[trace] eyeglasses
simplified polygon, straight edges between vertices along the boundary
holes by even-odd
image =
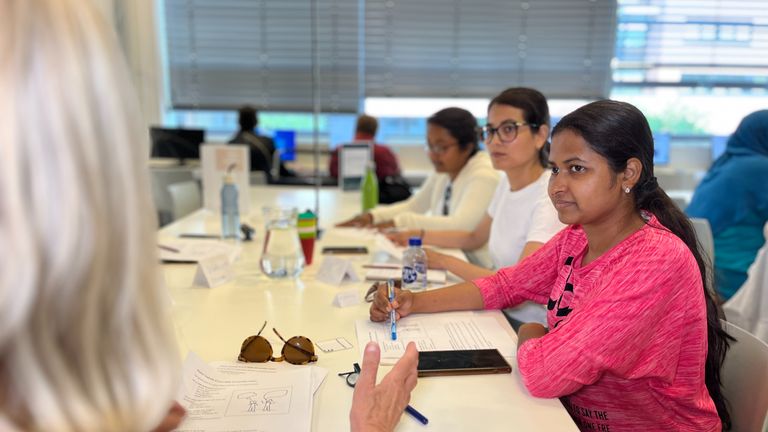
[[[500,141],[506,143],[513,141],[517,136],[518,128],[522,126],[528,126],[532,128],[538,127],[540,125],[524,122],[506,121],[496,128],[487,125],[481,128],[482,134],[486,143],[491,143],[494,134],[498,134]]]
[[[238,360],[245,362],[263,362],[272,361],[279,362],[284,360],[290,363],[300,365],[319,360],[314,351],[314,346],[310,339],[302,336],[296,336],[292,337],[286,341],[273,327],[275,333],[285,344],[281,351],[281,357],[272,357],[273,352],[272,347],[268,340],[260,335],[267,323],[266,322],[255,336],[250,336],[243,341]]]
[[[358,380],[361,369],[360,365],[358,363],[353,364],[354,371],[348,372],[338,373],[338,376],[346,378],[346,383],[351,387],[355,387],[357,380]]]
[[[456,144],[451,144],[447,145],[437,146],[429,145],[429,143],[425,149],[426,152],[431,153],[438,155],[444,154],[448,152],[452,147],[456,147],[458,145]]]

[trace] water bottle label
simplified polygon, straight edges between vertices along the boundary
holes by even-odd
[[[406,284],[415,282],[417,279],[418,272],[417,268],[410,267],[408,266],[404,266],[403,268],[402,275],[403,283]]]

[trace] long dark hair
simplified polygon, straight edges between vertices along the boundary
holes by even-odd
[[[462,151],[471,146],[470,157],[479,151],[478,136],[478,131],[479,127],[476,119],[472,113],[464,109],[456,107],[448,107],[437,112],[427,119],[427,123],[439,126],[447,130],[458,142],[458,146]]]
[[[525,122],[536,126],[531,126],[531,131],[535,133],[544,125],[550,126],[550,116],[546,97],[539,91],[531,88],[521,87],[512,87],[503,91],[493,98],[488,105],[488,112],[493,105],[507,105],[523,110]],[[542,167],[546,168],[550,165],[548,161],[550,144],[548,140],[539,151],[539,161]]]
[[[636,209],[649,211],[667,228],[685,243],[695,258],[701,275],[706,300],[708,347],[705,370],[705,379],[708,391],[715,405],[725,431],[731,428],[731,419],[721,388],[720,372],[731,338],[722,327],[720,319],[723,315],[711,286],[709,271],[709,257],[704,256],[700,251],[694,229],[690,221],[659,186],[653,173],[653,136],[647,121],[643,114],[631,104],[608,100],[603,100],[588,104],[563,117],[553,130],[553,136],[564,130],[570,130],[578,134],[587,142],[591,149],[606,159],[615,173],[625,169],[630,158],[638,158],[642,164],[642,171],[633,191]]]

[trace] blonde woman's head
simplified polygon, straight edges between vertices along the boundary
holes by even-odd
[[[146,135],[138,119],[137,106],[115,35],[88,0],[5,0],[0,2],[0,187],[0,414],[25,429],[66,431],[70,430],[119,431],[148,430],[161,419],[173,396],[176,383],[176,348],[163,310],[154,250],[155,220],[148,191]]]

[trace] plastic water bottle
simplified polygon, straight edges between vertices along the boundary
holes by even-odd
[[[364,213],[378,205],[379,201],[379,189],[378,182],[375,170],[375,162],[369,161],[366,167],[366,172],[361,184],[362,198],[362,213]]]
[[[403,253],[402,285],[404,289],[418,292],[426,290],[427,282],[427,257],[425,252],[422,248],[422,242],[420,237],[411,237],[409,240],[409,248]]]
[[[238,195],[238,189],[231,174],[231,166],[225,176],[221,191],[221,210],[222,232],[222,238],[239,238],[239,231],[240,223],[239,218]]]

